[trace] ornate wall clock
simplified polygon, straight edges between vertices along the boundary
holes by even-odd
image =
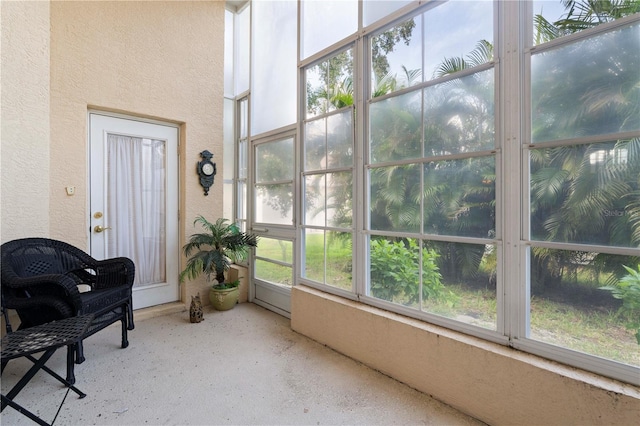
[[[213,154],[208,151],[209,150],[205,150],[200,153],[202,160],[197,163],[197,172],[200,178],[200,183],[204,189],[204,195],[207,196],[210,188],[213,184],[215,175],[217,172],[216,168],[216,164],[211,161]]]

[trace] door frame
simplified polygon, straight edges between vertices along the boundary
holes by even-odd
[[[299,182],[297,178],[299,167],[298,134],[296,126],[293,126],[268,133],[255,138],[251,138],[247,149],[248,153],[247,200],[248,230],[256,235],[268,238],[280,239],[292,242],[292,283],[291,288],[272,284],[255,277],[255,250],[250,271],[249,300],[254,303],[288,318],[291,314],[291,289],[295,284],[298,266],[297,233],[297,221],[299,206]],[[292,225],[271,224],[262,222],[256,222],[255,216],[256,212],[255,193],[256,177],[255,172],[257,161],[255,153],[257,146],[289,138],[293,139],[293,184]]]
[[[87,246],[90,253],[91,251],[91,237],[92,233],[91,222],[91,141],[91,116],[96,115],[148,124],[175,128],[177,141],[176,152],[176,181],[175,185],[176,193],[175,198],[176,218],[175,222],[177,237],[175,253],[171,254],[167,251],[166,263],[175,261],[179,265],[180,256],[181,227],[182,219],[180,213],[181,198],[180,189],[181,172],[180,155],[181,128],[179,124],[171,121],[164,121],[125,114],[90,108],[87,110],[86,135],[87,139],[86,162],[87,166],[86,175],[86,203],[85,226],[88,231],[87,236]],[[181,301],[180,285],[177,274],[174,278],[177,284],[177,301]],[[168,281],[172,278],[167,274],[166,280]],[[177,272],[179,273],[179,267],[178,265]]]

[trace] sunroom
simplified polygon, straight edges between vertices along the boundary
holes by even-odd
[[[286,317],[292,329],[487,423],[607,423],[628,424],[640,420],[640,106],[640,1],[598,1],[268,1],[2,2],[2,242],[33,235],[65,240],[100,258],[125,254],[114,251],[116,234],[157,249],[151,261],[132,253],[138,273],[134,303],[138,316],[187,308],[192,295],[209,289],[204,279],[178,284],[178,274],[187,262],[179,249],[194,231],[194,217],[225,217],[261,238],[248,263],[236,267],[246,290],[246,300]],[[135,201],[153,191],[160,193],[160,210],[139,216],[125,232],[113,232],[119,216],[108,201],[124,191],[113,170],[136,157],[111,156],[100,135],[114,132],[113,144],[141,143],[145,167],[162,167],[160,186],[128,195]],[[212,153],[218,170],[211,188],[202,188],[196,166],[205,151]]]

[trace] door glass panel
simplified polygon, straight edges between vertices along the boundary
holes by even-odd
[[[258,144],[255,148],[256,163],[255,170],[255,222],[284,225],[293,225],[293,200],[294,150],[294,137],[289,137],[284,139]]]
[[[166,245],[164,228],[165,222],[166,191],[165,186],[165,153],[166,149],[164,141],[109,134],[107,138],[107,212],[105,217],[109,222],[110,230],[106,233],[108,240],[108,257],[126,256],[132,259],[136,265],[135,286],[142,286],[166,281],[165,261]]]
[[[274,184],[272,185],[256,185],[255,189],[256,193],[255,220],[259,223],[265,223],[287,225],[293,225],[293,184]]]
[[[290,287],[293,282],[293,241],[271,238],[261,237],[256,251],[255,274],[255,278],[274,284]]]
[[[283,140],[261,144],[256,147],[256,181],[258,184],[286,180],[291,180],[293,177],[293,138],[288,138]]]
[[[256,259],[254,271],[255,271],[255,278],[268,282],[272,284],[281,285],[287,287],[292,287],[293,279],[292,267],[290,266],[281,265],[261,259]]]
[[[284,135],[280,138],[264,142],[254,142],[253,151],[255,155],[255,182],[253,188],[254,212],[253,223],[260,223],[254,230],[261,236],[256,252],[253,273],[257,301],[286,312],[290,312],[288,293],[294,281],[294,242],[295,238],[294,217],[294,204],[295,136]]]
[[[268,259],[289,264],[292,264],[293,260],[293,243],[290,241],[272,238],[260,237],[259,244],[256,250],[256,256],[261,258]]]

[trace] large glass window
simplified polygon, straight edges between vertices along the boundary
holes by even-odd
[[[248,111],[249,97],[244,97],[237,102],[237,129],[236,166],[236,214],[235,221],[243,231],[247,229],[247,209],[248,161],[249,128]]]
[[[234,29],[234,66],[235,94],[237,95],[249,90],[250,74],[250,54],[251,50],[250,39],[251,5],[244,8],[241,12],[237,14]]]
[[[370,43],[374,79],[369,108],[369,172],[368,176],[369,210],[369,295],[426,313],[439,315],[484,328],[497,329],[496,255],[499,249],[496,238],[496,153],[494,96],[496,75],[493,66],[493,8],[490,2],[467,3],[453,2],[428,10],[373,36]],[[460,17],[454,23],[445,17]],[[483,299],[481,304],[471,302]]]
[[[251,5],[247,4],[242,10],[234,13],[229,10],[225,11],[225,43],[224,86],[225,90],[224,109],[224,134],[223,151],[224,157],[218,160],[223,161],[223,216],[238,224],[242,229],[246,231],[247,217],[246,200],[247,192],[247,148],[249,137],[249,98],[248,94],[250,69],[249,63],[250,53],[250,21]]]
[[[296,2],[278,1],[253,2],[252,39],[252,68],[251,91],[252,95],[251,112],[251,134],[255,136],[276,129],[294,124],[296,120],[296,97],[290,95],[296,93],[297,53],[297,32],[296,27],[297,13]]]
[[[352,34],[356,32],[358,21],[358,0],[324,0],[322,1],[301,1],[302,27],[304,30],[301,36],[301,50],[300,57],[304,59],[313,55]]]
[[[257,25],[265,35],[253,38],[268,69],[254,68],[251,111],[262,113],[266,125],[256,128],[266,132],[291,123],[273,118],[283,110],[290,115],[291,94],[298,93],[296,139],[279,138],[255,147],[263,162],[255,167],[256,219],[297,230],[296,239],[266,241],[255,268],[264,281],[301,283],[480,337],[637,384],[640,362],[640,54],[640,1],[537,0],[517,3],[498,1],[306,1],[294,2],[254,2],[272,21]],[[268,86],[282,63],[288,84]],[[270,35],[284,27],[286,14],[288,41]],[[291,17],[291,4],[301,6],[297,27]],[[290,77],[291,62],[297,61],[298,75]],[[297,172],[283,174],[291,164],[299,164]],[[298,40],[300,51],[292,53],[289,45]],[[247,156],[240,137],[238,156]],[[239,178],[238,193],[247,189]],[[296,142],[302,150],[292,158]],[[297,40],[292,28],[301,29]]]
[[[305,69],[306,101],[306,118],[304,122],[303,201],[304,217],[303,221],[304,259],[303,277],[312,281],[347,290],[352,290],[353,175],[354,126],[353,53],[349,48]]]
[[[234,178],[236,166],[235,161],[236,156],[235,143],[235,132],[233,127],[235,123],[234,116],[235,103],[232,99],[224,98],[224,132],[223,153],[224,157],[223,180],[223,218],[234,218],[234,194],[235,183]]]
[[[425,80],[450,74],[453,72],[490,62],[493,58],[494,7],[496,3],[489,1],[464,1],[454,0],[435,7],[424,14],[425,29],[424,34],[424,70]]]
[[[528,337],[534,340],[640,367],[640,310],[640,272],[640,89],[640,25],[636,22],[596,33],[586,39],[566,38],[566,42],[558,43],[554,36],[569,35],[594,26],[581,7],[568,17],[550,25],[544,38],[535,41],[556,41],[533,52],[531,59],[531,134],[527,152],[530,177],[529,193],[530,279],[529,305],[530,325]],[[584,20],[581,25],[568,25],[567,19]]]
[[[640,108],[637,84],[640,79],[640,54],[638,50],[640,43],[640,25],[630,25],[622,28],[570,43],[535,54],[531,57],[532,127],[532,143],[632,131],[640,130]]]

